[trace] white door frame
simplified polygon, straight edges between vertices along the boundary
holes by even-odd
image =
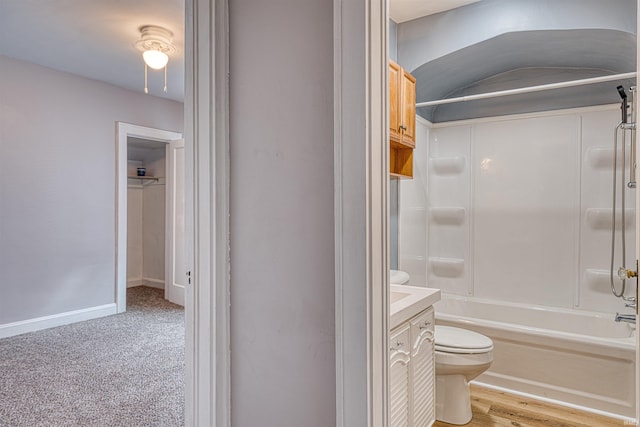
[[[185,179],[187,183],[186,202],[186,234],[195,236],[192,245],[187,247],[186,257],[192,276],[192,285],[186,287],[185,300],[187,309],[186,326],[185,426],[216,427],[230,426],[230,292],[229,239],[229,137],[228,130],[229,104],[228,9],[227,0],[186,0],[185,15],[186,22],[185,41]]]
[[[388,194],[389,175],[388,170],[388,150],[387,83],[388,78],[387,35],[387,0],[334,0],[334,178],[336,298],[336,400],[337,426],[387,426],[388,400],[388,312],[389,276],[388,219],[389,215]]]
[[[337,426],[386,426],[387,416],[388,258],[388,212],[387,39],[387,0],[334,0],[334,155],[335,211],[336,415]],[[187,209],[194,209],[187,217],[187,235],[193,234],[192,260],[193,286],[187,287],[186,304],[192,303],[193,310],[187,310],[186,337],[186,426],[230,426],[230,360],[229,173],[228,0],[186,0],[186,41],[185,142],[187,179],[193,183],[192,192],[187,192]]]
[[[636,425],[640,425],[640,337],[636,332],[636,357],[635,372],[636,394]],[[636,245],[636,269],[640,258],[640,197],[636,197]],[[636,72],[640,72],[640,31],[637,31],[636,52],[637,61],[636,66]],[[640,102],[637,96],[634,97],[636,117],[632,119],[638,122]],[[636,1],[637,17],[637,28],[640,29],[640,0]],[[640,287],[637,277],[636,279],[636,306],[640,302],[638,298],[639,294],[638,287]],[[636,165],[640,165],[640,150],[636,150]],[[636,307],[636,317],[637,319],[639,310]],[[638,320],[636,319],[636,325],[638,324]]]
[[[127,172],[128,168],[127,159],[127,143],[128,137],[132,137],[168,143],[174,140],[182,138],[182,134],[175,132],[146,127],[120,122],[116,122],[116,193],[115,197],[116,211],[115,225],[116,233],[116,272],[115,295],[117,313],[126,312],[126,301],[127,241]]]

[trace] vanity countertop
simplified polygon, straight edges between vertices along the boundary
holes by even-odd
[[[433,305],[441,299],[441,295],[439,289],[401,285],[390,285],[390,329],[392,329]]]

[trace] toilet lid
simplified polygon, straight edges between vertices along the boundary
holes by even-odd
[[[397,285],[401,285],[405,284],[409,282],[410,278],[409,274],[403,271],[395,270],[390,270],[390,283],[393,284]]]
[[[487,352],[493,349],[493,343],[491,339],[481,334],[468,330],[449,326],[435,325],[435,350],[450,353],[461,353],[470,354]]]

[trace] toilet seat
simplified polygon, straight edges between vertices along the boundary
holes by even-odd
[[[455,327],[435,325],[435,350],[446,353],[469,354],[489,353],[493,348],[493,343],[491,339],[481,334],[471,331]]]

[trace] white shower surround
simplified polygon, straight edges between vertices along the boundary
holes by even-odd
[[[436,312],[440,319],[470,324],[498,341],[495,369],[502,369],[504,356],[511,356],[510,373],[521,372],[524,377],[500,378],[492,366],[482,381],[514,390],[624,416],[634,416],[633,407],[617,398],[590,397],[590,388],[602,380],[591,375],[610,351],[620,352],[617,369],[628,374],[628,394],[633,400],[633,340],[596,338],[595,324],[611,324],[604,335],[621,326],[612,321],[616,312],[632,312],[610,293],[608,270],[609,266],[613,129],[619,118],[619,105],[604,106],[435,124],[418,119],[414,172],[414,180],[402,181],[400,187],[399,268],[411,274],[411,285],[439,288],[446,294],[463,297],[470,303],[450,314],[444,303]],[[591,364],[576,363],[573,369],[552,370],[555,382],[527,379],[527,371],[536,370],[543,374],[546,366],[559,366],[566,354],[582,354]],[[627,189],[627,266],[634,261],[635,193]],[[563,313],[555,325],[528,325],[526,317],[542,313]],[[582,322],[580,333],[566,333],[561,327]],[[476,301],[483,308],[478,315],[469,314]],[[546,361],[541,365],[533,364],[531,358]],[[492,320],[488,314],[502,316]],[[581,376],[582,385],[574,382]],[[619,255],[615,266],[621,265]]]

